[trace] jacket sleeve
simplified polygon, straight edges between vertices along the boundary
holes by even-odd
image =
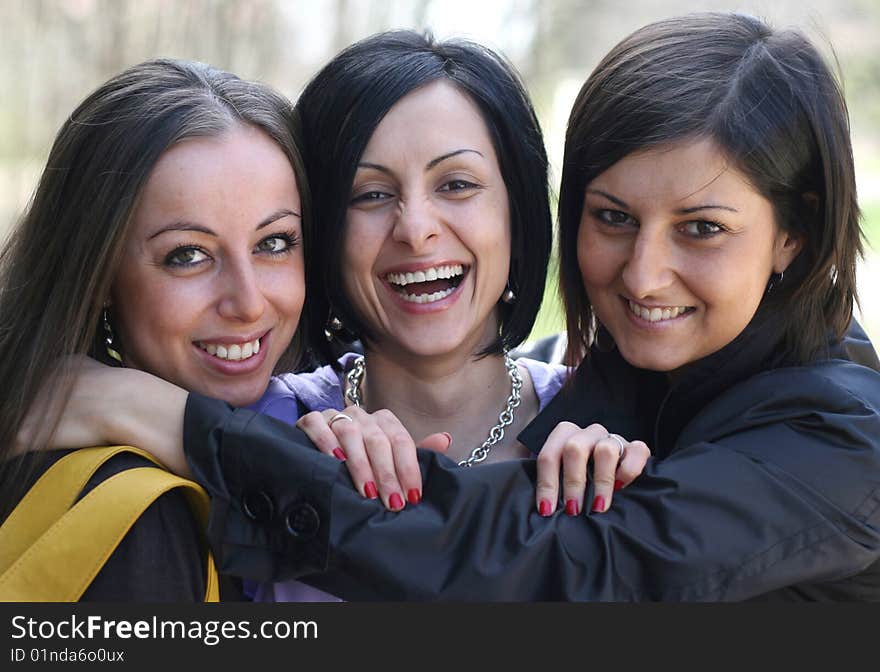
[[[762,423],[760,410],[752,426],[706,441],[694,440],[663,460],[651,462],[635,483],[616,494],[611,510],[602,515],[540,517],[534,510],[535,461],[512,461],[463,470],[441,455],[419,454],[424,481],[423,502],[395,514],[356,493],[338,462],[307,447],[306,437],[293,428],[192,394],[187,407],[185,437],[192,469],[214,497],[211,536],[223,570],[263,581],[308,576],[308,581],[348,599],[545,601],[550,600],[742,600],[800,582],[829,580],[854,575],[880,558],[880,465],[876,409],[863,409],[861,421],[840,423],[834,412],[849,419],[859,409],[837,408],[825,415],[806,413],[798,421]]]

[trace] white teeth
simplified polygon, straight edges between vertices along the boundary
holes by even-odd
[[[438,301],[448,296],[456,289],[451,287],[446,290],[439,291],[429,294],[421,294],[417,295],[404,293],[400,295],[405,301],[422,304]]]
[[[198,342],[198,346],[210,355],[215,356],[220,359],[231,361],[238,361],[245,360],[259,353],[260,347],[260,338],[243,344],[231,344],[227,345],[212,343]]]
[[[435,267],[414,272],[398,273],[391,273],[387,274],[386,279],[391,283],[400,286],[405,286],[412,283],[430,281],[441,279],[446,279],[463,275],[464,271],[464,267],[460,264]]]
[[[630,300],[628,306],[632,313],[645,320],[651,322],[655,322],[673,319],[688,311],[688,307],[684,306],[677,306],[648,308]]]

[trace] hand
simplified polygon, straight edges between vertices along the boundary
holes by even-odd
[[[594,424],[584,429],[570,422],[561,422],[549,435],[537,459],[537,481],[536,502],[540,515],[549,516],[554,512],[558,499],[560,467],[563,475],[563,497],[566,503],[565,508],[567,514],[576,515],[584,510],[584,495],[586,487],[588,461],[592,459],[593,470],[594,498],[590,508],[593,513],[603,513],[610,507],[614,491],[619,490],[633,481],[643,470],[651,454],[646,444],[641,441],[628,442],[618,435],[612,435],[602,425]]]
[[[65,387],[60,376],[47,380],[19,430],[16,443],[19,453],[36,447],[42,449],[77,448],[88,446],[125,444],[137,446],[152,453],[171,471],[184,476],[189,476],[189,469],[183,453],[182,428],[187,392],[169,382],[139,370],[106,366],[86,356],[69,356],[58,368],[71,373],[69,396],[63,397]],[[45,441],[45,420],[54,418],[59,413],[59,423]]]
[[[303,416],[297,423],[322,452],[345,462],[357,490],[369,499],[380,497],[388,510],[399,511],[405,506],[404,493],[411,504],[416,504],[421,500],[422,484],[414,440],[393,413],[383,409],[370,414],[358,406],[350,406],[341,411],[329,409],[322,412],[314,411]],[[419,443],[419,447],[442,452],[447,451],[452,439],[447,433],[431,434]]]

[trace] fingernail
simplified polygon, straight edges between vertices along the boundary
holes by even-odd
[[[570,516],[574,516],[578,515],[579,511],[578,502],[574,499],[569,499],[566,503],[565,509],[566,513]]]
[[[421,499],[421,495],[419,490],[415,488],[408,489],[407,498],[410,504],[414,504],[414,505],[419,503]]]
[[[614,491],[618,491],[624,487],[624,483],[623,482],[619,480],[615,480],[614,485],[613,487]]]
[[[604,497],[600,495],[595,497],[593,502],[592,509],[593,512],[603,512],[605,509],[605,502]]]
[[[452,435],[447,432],[442,432],[443,436],[447,437],[448,444],[447,449],[452,443]]]
[[[551,515],[551,506],[550,502],[546,499],[542,499],[539,503],[539,511],[540,515],[546,517]]]
[[[391,495],[389,499],[389,503],[392,509],[396,511],[402,509],[404,505],[402,498],[400,494],[395,492]]]
[[[365,496],[370,499],[374,499],[378,497],[376,485],[373,481],[370,481],[365,484],[364,489]]]
[[[332,452],[335,457],[340,461],[346,461],[347,457],[344,451],[340,447],[335,447]]]

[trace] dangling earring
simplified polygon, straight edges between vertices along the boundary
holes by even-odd
[[[516,299],[516,295],[514,291],[510,288],[509,283],[501,297],[502,301],[507,304],[511,304],[515,303]]]
[[[326,324],[324,331],[324,335],[327,341],[332,341],[343,328],[343,324],[339,318],[333,315],[332,310]]]
[[[108,356],[121,364],[122,362],[122,358],[118,350],[118,347],[115,342],[115,336],[110,323],[107,305],[103,305],[102,315],[103,327],[105,334],[104,342],[105,344],[105,349]]]
[[[771,274],[765,294],[769,294],[781,284],[784,278],[784,270],[783,272]]]

